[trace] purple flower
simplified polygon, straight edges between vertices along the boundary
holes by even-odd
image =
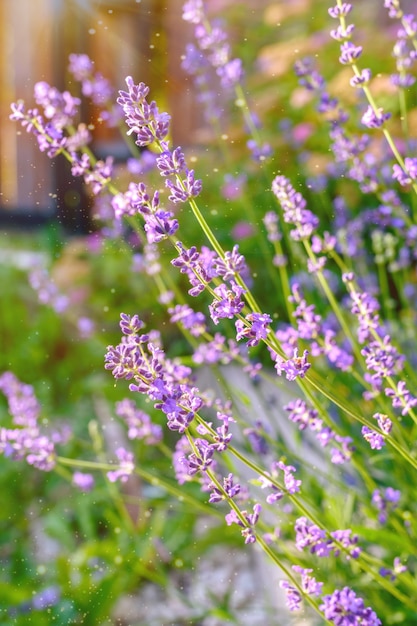
[[[340,63],[346,65],[350,64],[354,64],[357,59],[361,56],[362,52],[362,46],[355,46],[352,42],[348,41],[344,41],[340,47],[341,54],[339,58]]]
[[[383,436],[375,431],[366,426],[363,426],[361,431],[364,438],[369,444],[372,449],[380,450],[385,445],[385,441]]]
[[[403,14],[400,5],[399,0],[384,0],[384,7],[388,9],[389,11],[389,17],[394,18],[401,18]]]
[[[232,88],[243,80],[244,73],[241,59],[235,58],[221,65],[217,69],[217,73],[220,78],[221,86],[227,89]]]
[[[298,350],[296,347],[293,357],[287,360],[278,355],[276,357],[274,366],[279,376],[285,373],[287,380],[292,381],[296,379],[297,377],[304,378],[311,365],[307,360],[308,353],[305,349],[302,357],[298,356]]]
[[[152,215],[146,216],[144,228],[147,238],[149,244],[158,243],[171,236],[173,236],[178,229],[179,225],[178,220],[174,219],[174,214],[170,211],[166,211],[159,209]]]
[[[332,29],[330,32],[331,37],[337,41],[341,42],[346,39],[350,38],[354,30],[355,26],[352,24],[346,25],[348,26],[343,26],[340,24],[336,29]]]
[[[389,569],[384,567],[380,568],[379,572],[381,576],[388,577],[392,581],[396,580],[397,575],[404,573],[409,568],[401,563],[401,559],[395,556],[393,564],[393,569]]]
[[[94,478],[92,474],[77,471],[73,473],[72,481],[73,485],[82,491],[87,492],[93,489],[95,483]]]
[[[107,157],[105,161],[97,161],[92,169],[85,172],[84,177],[85,183],[91,185],[91,189],[94,195],[98,195],[110,181],[113,173],[113,157]]]
[[[169,308],[168,312],[171,316],[170,321],[181,325],[185,329],[189,331],[195,338],[203,334],[207,331],[207,327],[204,314],[201,312],[194,312],[188,305],[184,304],[185,305],[177,305],[173,308]]]
[[[266,439],[264,435],[265,429],[262,423],[258,420],[255,425],[255,428],[247,428],[242,432],[248,439],[250,445],[253,451],[258,455],[265,455],[269,452],[269,447]]]
[[[31,602],[33,609],[40,611],[47,609],[55,605],[59,602],[61,595],[61,589],[57,586],[51,586],[45,588],[34,595]]]
[[[41,408],[35,395],[33,386],[20,382],[12,372],[4,372],[0,377],[0,389],[8,400],[9,412],[13,419],[13,423],[19,426],[30,428],[36,428]]]
[[[323,604],[319,607],[327,620],[331,620],[336,626],[380,626],[381,622],[377,616],[371,608],[365,607],[362,599],[356,596],[356,593],[348,587],[345,587],[341,590],[336,590],[330,595],[323,596]]]
[[[226,341],[225,337],[219,333],[215,333],[213,340],[206,343],[200,343],[195,350],[193,354],[193,361],[198,364],[206,363],[211,364],[218,363],[227,364],[229,363],[240,354],[237,344],[231,339]]]
[[[93,61],[85,54],[73,54],[75,53],[69,55],[69,70],[76,80],[81,81],[85,78],[91,75],[93,71],[94,65]]]
[[[316,525],[309,523],[306,517],[301,517],[296,520],[294,527],[296,534],[296,548],[301,551],[305,548],[308,547],[316,546],[326,541],[326,533]]]
[[[397,179],[401,186],[405,186],[410,184],[417,179],[417,158],[412,158],[406,157],[404,161],[405,166],[405,170],[396,164],[393,167],[393,178]]]
[[[107,476],[110,482],[115,482],[119,480],[122,482],[126,482],[134,470],[134,461],[133,463],[134,455],[123,447],[119,447],[115,452],[119,462],[119,466],[116,470],[107,472]]]
[[[340,436],[342,435],[333,434],[334,441],[340,444],[340,447],[331,449],[331,462],[335,464],[343,464],[348,461],[349,461],[355,448],[352,445],[352,438],[348,436],[346,437]]]
[[[295,191],[288,179],[283,176],[279,175],[272,181],[272,190],[281,206],[284,213],[284,221],[297,227],[291,231],[291,237],[297,241],[309,238],[317,227],[319,222],[317,217],[310,211],[306,209],[306,202],[300,193]]]
[[[301,585],[304,592],[310,595],[320,596],[322,592],[323,582],[317,582],[315,578],[309,574],[313,573],[313,569],[303,568],[297,565],[293,565],[292,568],[293,570],[301,575]]]
[[[81,102],[79,98],[74,97],[67,91],[61,92],[44,81],[35,84],[34,91],[34,97],[37,104],[43,107],[45,117],[49,120],[53,120],[53,125],[57,128],[62,128],[73,124],[73,119],[78,112],[78,107]]]
[[[211,317],[214,323],[218,324],[220,319],[227,318],[231,319],[240,313],[244,307],[244,303],[241,298],[245,290],[231,279],[229,287],[223,283],[214,289],[214,291],[216,298],[209,307]]]
[[[20,382],[11,372],[5,372],[0,377],[0,390],[6,395],[10,414],[15,425],[19,428],[8,428],[0,427],[0,453],[3,452],[7,456],[17,460],[25,459],[27,463],[43,471],[51,471],[56,465],[55,443],[65,440],[59,432],[54,432],[49,436],[43,435],[38,424],[40,408],[31,386]]]
[[[374,419],[376,419],[380,428],[384,433],[384,434],[388,434],[391,432],[392,428],[392,422],[388,417],[387,415],[379,413],[375,413],[373,416]]]
[[[286,594],[286,603],[290,612],[297,611],[301,609],[302,597],[299,591],[286,580],[282,580],[278,582],[280,587],[285,590]]]
[[[164,151],[163,153],[156,157],[156,163],[159,170],[162,176],[169,176],[179,174],[187,169],[184,155],[180,147],[176,147],[171,153],[169,150]]]
[[[212,491],[210,495],[209,502],[213,503],[217,503],[223,500],[227,497],[229,498],[233,498],[240,493],[241,488],[240,484],[234,482],[234,477],[232,473],[229,473],[228,476],[223,478],[223,482],[222,489],[218,488],[215,483],[210,483],[209,487]]]
[[[146,99],[150,89],[143,83],[134,84],[132,77],[128,76],[126,80],[128,91],[119,91],[119,97],[117,101],[122,108],[124,112],[129,130],[127,134],[136,133],[136,144],[142,147],[149,145],[155,141],[162,142],[166,137],[169,131],[170,116],[166,113],[160,113],[155,102],[148,103]]]
[[[318,411],[315,409],[309,408],[304,400],[297,399],[284,406],[284,409],[289,412],[288,418],[298,425],[299,430],[303,430],[310,427],[313,430],[321,430],[322,426],[322,420],[318,418]]]
[[[272,149],[269,143],[264,143],[261,144],[253,139],[247,140],[247,146],[251,153],[254,160],[259,162],[263,161],[272,155]]]
[[[367,85],[370,81],[372,75],[370,69],[365,68],[361,72],[350,79],[350,82],[351,86],[356,87],[362,87]]]
[[[157,445],[162,439],[163,435],[161,426],[157,424],[152,423],[150,416],[146,413],[138,408],[136,406],[134,401],[126,398],[116,404],[116,414],[124,420],[128,428],[128,435],[129,439],[135,439],[144,441],[148,445]]]
[[[169,198],[173,203],[181,203],[185,202],[191,198],[198,196],[202,188],[202,180],[195,180],[194,174],[194,170],[189,170],[185,179],[179,180],[175,183],[168,178],[165,183],[171,192]]]
[[[225,282],[229,281],[237,275],[247,272],[247,268],[244,256],[239,253],[239,247],[236,243],[231,251],[226,251],[223,259],[217,256],[214,260],[214,265],[217,275],[222,277]]]
[[[346,555],[347,561],[351,558],[358,558],[361,552],[361,548],[357,546],[358,541],[359,537],[351,532],[350,528],[345,530],[337,530],[330,533],[331,536],[335,541],[330,544],[330,548],[331,547],[335,556],[339,555],[341,550],[339,546],[342,546],[347,554]]]
[[[228,447],[233,436],[229,431],[229,425],[226,420],[222,425],[216,428],[216,433],[213,437],[214,442],[212,446],[216,451],[221,452],[225,451]]]
[[[401,408],[401,413],[403,416],[408,414],[417,404],[417,398],[413,396],[408,390],[405,385],[405,381],[399,381],[396,387],[396,389],[388,388],[385,389],[385,396],[392,398],[392,406],[395,408]]]
[[[187,0],[183,6],[183,10],[182,19],[187,22],[195,24],[199,24],[204,19],[203,0]]]
[[[386,335],[382,340],[372,341],[365,346],[361,351],[362,354],[365,358],[367,368],[375,373],[371,377],[377,384],[383,378],[393,376],[401,371],[405,360],[404,356],[399,354],[396,348],[392,345],[390,336]]]
[[[228,526],[236,524],[242,527],[241,533],[245,540],[245,544],[253,543],[256,542],[256,536],[253,528],[258,521],[260,513],[262,508],[260,504],[255,504],[253,507],[253,513],[250,514],[245,511],[241,511],[242,516],[245,520],[245,523],[241,520],[234,509],[231,510],[230,513],[225,516],[226,522]]]
[[[376,507],[379,512],[378,516],[378,520],[380,524],[384,524],[387,522],[389,513],[395,510],[397,507],[401,497],[401,492],[390,487],[387,487],[383,492],[378,489],[373,492],[372,497],[372,504]]]
[[[144,324],[140,319],[138,315],[131,316],[122,312],[120,315],[121,320],[119,324],[121,330],[123,334],[128,336],[136,334],[143,328]]]
[[[366,110],[361,119],[362,123],[368,128],[379,128],[391,117],[391,113],[384,113],[382,108],[379,108],[375,111],[371,105],[368,105]]]
[[[260,341],[265,339],[270,331],[269,325],[272,323],[272,318],[267,314],[255,313],[251,313],[245,316],[246,323],[239,319],[235,323],[237,333],[236,336],[236,340],[239,341],[243,338],[247,339],[247,345],[251,347],[258,345]]]
[[[328,9],[328,12],[331,17],[337,19],[343,18],[347,16],[350,12],[352,9],[352,5],[348,3],[341,3],[341,5],[337,5]]]
[[[243,192],[243,188],[246,182],[247,178],[246,174],[241,174],[234,176],[230,174],[224,174],[224,181],[223,185],[221,189],[222,196],[227,200],[235,200],[241,197]]]

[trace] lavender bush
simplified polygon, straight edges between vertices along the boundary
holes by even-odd
[[[182,65],[196,83],[202,115],[220,134],[207,155],[189,160],[186,151],[170,142],[170,116],[160,110],[146,85],[129,76],[118,96],[85,54],[72,54],[69,69],[85,97],[91,98],[108,124],[120,127],[133,153],[125,174],[111,160],[98,161],[90,149],[88,127],[78,121],[79,98],[42,82],[35,85],[36,108],[28,108],[20,101],[12,105],[12,117],[37,139],[40,149],[53,158],[64,156],[90,189],[105,237],[130,259],[130,272],[141,279],[130,295],[131,305],[119,313],[121,337],[106,348],[105,359],[109,387],[115,383],[124,395],[113,408],[127,435],[105,436],[113,415],[101,430],[91,421],[88,438],[79,442],[65,427],[44,429],[34,389],[8,371],[0,377],[0,387],[7,400],[12,423],[0,429],[4,456],[70,480],[75,490],[104,505],[109,493],[117,513],[107,519],[128,543],[146,535],[146,515],[137,524],[130,508],[147,502],[143,483],[155,487],[198,515],[222,518],[212,542],[237,539],[248,550],[262,551],[281,572],[288,610],[319,624],[370,626],[417,623],[415,488],[417,424],[415,386],[416,221],[417,160],[410,130],[414,109],[417,18],[403,12],[398,0],[385,0],[380,7],[392,22],[393,42],[389,85],[382,95],[366,59],[367,48],[353,24],[355,4],[338,2],[321,16],[342,66],[349,70],[350,93],[345,104],[329,86],[316,60],[300,57],[295,64],[298,94],[307,103],[309,120],[281,121],[279,131],[297,164],[288,174],[269,126],[277,112],[268,110],[263,127],[247,95],[244,63],[233,55],[224,25],[207,17],[203,0],[187,0],[182,18],[193,26],[194,40],[187,45]],[[75,314],[46,272],[31,272],[31,282],[43,303],[63,312],[82,336],[98,334],[93,319]],[[136,562],[120,563],[119,593],[142,576],[162,585],[169,583],[156,564],[138,554]],[[320,150],[325,159],[318,175],[308,173],[308,157]],[[227,202],[235,205],[233,237],[224,227]],[[225,120],[238,127],[237,148],[226,140]],[[89,559],[104,559],[105,551],[98,540],[90,545]],[[158,495],[150,498],[153,510],[167,511],[170,505]],[[223,177],[204,182],[215,162]],[[44,606],[56,604],[59,592],[54,588]],[[219,623],[230,622],[234,617],[224,608]],[[258,394],[260,406],[251,406],[249,390]],[[268,624],[284,623],[273,614]],[[290,446],[281,431],[292,433]],[[315,127],[322,143],[316,147]]]

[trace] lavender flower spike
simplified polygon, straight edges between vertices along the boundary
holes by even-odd
[[[150,89],[142,82],[137,85],[134,82],[132,77],[128,76],[126,80],[128,91],[119,91],[118,103],[123,109],[129,129],[128,134],[134,133],[137,135],[136,144],[142,147],[149,145],[156,141],[162,142],[168,134],[170,117],[167,113],[160,113],[156,104],[153,100],[149,104],[146,99]]]

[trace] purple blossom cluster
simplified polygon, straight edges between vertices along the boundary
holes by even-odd
[[[154,403],[155,408],[160,409],[166,414],[169,428],[182,434],[192,421],[196,412],[203,406],[203,401],[199,396],[198,389],[192,385],[189,377],[191,373],[190,369],[166,358],[164,351],[150,340],[149,334],[139,334],[144,324],[136,315],[132,317],[122,312],[120,326],[124,336],[121,343],[117,346],[108,346],[107,352],[105,356],[105,368],[112,371],[113,375],[116,379],[124,379],[132,381],[129,387],[131,391],[146,394]]]
[[[204,80],[204,76],[208,68],[213,68],[220,81],[221,88],[228,90],[234,87],[242,81],[243,75],[243,68],[241,59],[231,57],[231,51],[227,35],[219,23],[211,24],[206,16],[203,0],[188,0],[183,7],[183,20],[194,25],[194,32],[197,43],[197,48],[192,44],[188,44],[183,65],[190,73],[199,75],[200,81]]]
[[[326,619],[331,621],[338,626],[380,626],[382,623],[373,610],[369,607],[365,607],[363,599],[357,596],[355,592],[347,586],[342,589],[334,591],[331,595],[322,596],[323,604],[319,607],[323,612]]]
[[[13,428],[0,427],[0,451],[7,457],[17,460],[25,459],[28,464],[43,471],[51,471],[56,465],[55,443],[65,443],[68,437],[68,433],[55,431],[50,434],[44,434],[39,426],[40,408],[32,386],[22,383],[10,372],[4,372],[0,377],[0,389],[6,397],[10,414],[12,418]]]
[[[347,125],[349,115],[340,104],[337,98],[330,94],[326,87],[326,82],[322,76],[317,70],[312,58],[305,58],[295,63],[295,71],[299,79],[299,83],[307,89],[315,94],[318,100],[317,109],[329,125],[329,134],[331,141],[331,147],[336,163],[329,166],[329,175],[337,178],[343,175],[357,182],[362,192],[367,194],[376,192],[385,187],[385,181],[381,175],[388,161],[386,152],[382,151],[378,156],[370,152],[371,139],[370,135],[365,133],[355,134]],[[361,118],[365,126],[374,127],[379,126],[387,120],[387,115],[380,111],[375,112],[369,105]],[[371,78],[371,71],[367,69],[359,70],[355,64],[355,73],[350,83],[354,87],[363,88],[367,86]],[[341,41],[353,32],[353,24],[348,27],[340,27],[331,33],[334,39]],[[352,53],[352,47],[359,56],[360,49],[345,41],[345,48]]]
[[[137,408],[133,400],[129,398],[126,398],[116,404],[116,414],[125,421],[128,429],[128,435],[129,439],[135,439],[143,441],[148,445],[155,445],[161,441],[163,434],[161,426],[153,423],[150,416],[143,411]]]
[[[272,190],[280,205],[283,211],[283,218],[285,222],[294,226],[290,233],[292,238],[296,241],[310,238],[312,234],[318,226],[318,218],[310,211],[306,207],[306,202],[301,193],[297,192],[285,176],[280,175],[275,177],[272,183]]]
[[[264,472],[262,476],[259,477],[261,488],[271,490],[266,499],[267,504],[273,504],[276,502],[281,500],[286,494],[293,495],[299,492],[302,482],[301,480],[295,479],[294,474],[296,470],[295,466],[287,465],[281,461],[277,461],[272,464],[270,472]],[[278,487],[279,483],[283,486]]]
[[[32,133],[38,142],[38,146],[41,152],[45,152],[49,158],[54,158],[65,150],[67,145],[68,139],[64,132],[65,125],[74,123],[72,117],[76,115],[78,110],[79,99],[73,97],[67,92],[61,93],[43,82],[41,91],[37,94],[37,87],[35,84],[35,98],[39,104],[45,108],[45,112],[42,116],[37,108],[25,110],[24,101],[20,101],[11,105],[12,113],[9,118],[14,121],[19,121],[28,133]],[[81,131],[85,134],[84,127]]]
[[[391,75],[391,82],[396,86],[403,89],[409,88],[415,83],[416,79],[411,72],[417,58],[416,50],[413,41],[417,32],[417,22],[416,17],[412,14],[405,14],[401,9],[399,4],[390,0],[385,0],[384,5],[388,10],[389,17],[393,19],[398,19],[400,23],[397,33],[397,39],[393,48],[393,55],[395,59],[397,72]]]
[[[299,590],[288,582],[287,580],[280,581],[280,587],[284,589],[286,593],[287,606],[291,612],[300,610],[302,607],[302,598],[301,591],[304,595],[319,596],[322,594],[323,583],[316,580],[314,576],[310,576],[313,570],[308,568],[303,568],[297,565],[293,565],[291,568],[301,576],[301,590]]]
[[[238,97],[236,104],[243,110],[246,126],[252,136],[246,143],[255,161],[263,161],[271,155],[271,148],[269,144],[261,141],[256,132],[259,126],[259,121],[256,115],[249,110],[247,103],[242,97],[243,91],[241,86],[244,78],[243,64],[240,58],[232,58],[231,49],[227,34],[222,27],[220,20],[211,22],[207,17],[203,0],[187,0],[183,7],[183,20],[194,25],[194,33],[196,44],[192,43],[187,44],[182,64],[183,69],[189,74],[193,76],[198,92],[198,98],[202,105],[205,117],[209,122],[217,124],[224,116],[225,101],[224,96],[228,97],[234,92]]]
[[[129,476],[133,473],[135,466],[133,453],[129,451],[122,447],[116,448],[115,454],[117,458],[118,465],[117,469],[113,470],[107,472],[107,476],[110,482],[126,482],[129,478]]]
[[[348,560],[351,558],[357,559],[361,552],[361,548],[357,545],[358,541],[358,536],[353,534],[351,530],[338,530],[331,532],[329,537],[325,532],[315,524],[310,523],[306,517],[301,517],[296,520],[294,528],[296,533],[296,548],[302,552],[305,548],[309,548],[310,552],[320,557],[327,557],[332,553],[335,557],[339,556],[342,550]]]
[[[76,54],[74,53],[69,55],[69,71],[75,79],[81,83],[81,91],[84,96],[91,99],[94,104],[100,108],[100,121],[105,121],[110,127],[118,125],[122,118],[122,110],[114,103],[114,90],[109,80],[100,73],[94,70],[94,62],[85,54]]]
[[[242,528],[241,533],[245,540],[245,544],[256,543],[256,533],[254,528],[258,521],[262,508],[260,504],[255,504],[252,513],[248,513],[247,511],[242,511],[240,516],[238,515],[235,509],[231,509],[230,513],[226,515],[226,521],[227,525],[236,524]]]
[[[383,490],[378,489],[373,492],[372,497],[372,503],[378,511],[378,520],[381,525],[387,524],[389,514],[396,509],[399,503],[401,496],[400,490],[388,487]]]
[[[367,292],[359,290],[355,282],[355,277],[353,273],[343,275],[343,280],[347,286],[352,302],[351,312],[358,318],[358,328],[357,333],[359,342],[366,345],[362,348],[361,353],[365,358],[367,370],[365,377],[366,381],[373,387],[373,393],[366,392],[366,397],[379,394],[383,387],[383,383],[388,384],[384,389],[385,395],[392,399],[392,406],[401,410],[401,415],[407,415],[417,404],[417,398],[410,393],[406,386],[405,381],[401,380],[393,385],[392,380],[403,371],[405,358],[392,343],[390,336],[383,333],[378,312],[380,307],[376,299]],[[375,448],[379,445],[366,429],[364,434],[372,437]],[[389,434],[385,428],[385,434]]]
[[[326,447],[331,443],[335,444],[330,451],[330,457],[333,464],[340,465],[345,463],[351,459],[354,450],[352,437],[339,435],[330,427],[323,424],[323,420],[318,417],[318,411],[309,407],[305,401],[301,399],[295,399],[283,407],[288,413],[288,419],[298,425],[298,429],[302,431],[308,428],[313,431],[317,440],[322,447]]]
[[[340,55],[339,60],[342,65],[351,65],[355,75],[351,81],[352,86],[357,87],[363,87],[368,84],[371,76],[371,71],[367,68],[361,71],[357,65],[357,61],[362,54],[362,46],[355,45],[351,40],[352,34],[354,30],[354,24],[346,25],[345,18],[350,12],[353,6],[348,3],[341,3],[329,9],[329,15],[333,18],[339,21],[339,26],[329,34],[340,43]],[[368,128],[377,128],[382,127],[387,120],[391,117],[391,113],[384,113],[383,108],[377,108],[372,100],[367,107],[361,118],[362,124]]]

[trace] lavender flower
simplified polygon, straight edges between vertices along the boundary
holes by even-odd
[[[191,476],[199,472],[206,472],[208,468],[212,465],[215,448],[207,440],[198,438],[194,440],[193,452],[188,457],[188,471]]]
[[[207,326],[203,312],[195,312],[187,304],[181,305],[178,304],[174,307],[168,309],[168,312],[171,316],[170,320],[171,322],[180,324],[185,329],[189,331],[195,337],[203,335],[207,330]]]
[[[392,177],[397,180],[401,186],[406,186],[412,184],[413,181],[417,179],[417,158],[412,158],[406,157],[404,160],[405,170],[397,164],[393,165],[393,173]]]
[[[300,193],[296,192],[286,177],[282,176],[277,176],[273,181],[272,186],[272,190],[283,210],[284,221],[295,226],[291,233],[292,238],[297,241],[304,239],[308,239],[312,234],[318,225],[318,218],[305,208],[306,202]]]
[[[240,319],[235,322],[236,330],[237,330],[236,339],[238,341],[243,338],[248,339],[247,345],[251,347],[258,345],[260,341],[265,339],[270,331],[269,324],[272,324],[272,319],[268,314],[254,313],[250,313],[245,317],[246,323]]]
[[[347,559],[359,557],[361,550],[357,545],[358,539],[358,535],[353,535],[351,530],[338,530],[330,533],[330,538],[326,536],[326,533],[315,524],[310,524],[305,516],[297,519],[294,528],[296,532],[296,547],[301,551],[308,547],[311,553],[315,554],[319,557],[327,557],[332,553],[337,557],[343,548]]]
[[[312,364],[307,361],[308,351],[304,350],[303,356],[298,356],[298,350],[297,347],[294,351],[293,357],[287,360],[277,354],[274,367],[280,377],[284,372],[287,380],[292,381],[298,377],[303,378]]]
[[[116,455],[119,462],[119,466],[116,470],[107,472],[107,476],[110,482],[115,482],[119,480],[122,482],[126,482],[134,470],[134,458],[133,453],[128,451],[124,447],[120,447],[115,451]]]
[[[341,590],[336,590],[330,595],[323,596],[323,604],[319,607],[323,612],[326,619],[331,621],[338,626],[380,626],[382,623],[372,609],[364,606],[364,601],[356,595],[354,591],[348,587],[345,587]]]
[[[241,488],[240,484],[234,482],[234,477],[232,473],[229,473],[228,476],[223,478],[223,482],[221,490],[214,482],[210,483],[209,487],[212,491],[210,495],[209,502],[213,503],[217,503],[224,500],[227,497],[232,499],[240,493]]]
[[[297,611],[301,609],[302,597],[299,591],[292,585],[288,581],[282,580],[278,583],[280,587],[285,590],[286,594],[286,601],[289,611],[292,612]]]
[[[387,120],[391,117],[391,113],[384,113],[382,108],[378,108],[376,111],[370,104],[366,110],[361,119],[362,123],[369,128],[378,128],[382,127]]]
[[[40,409],[32,387],[21,382],[10,372],[5,372],[0,377],[0,389],[6,396],[10,413],[13,423],[18,428],[10,428],[0,427],[0,453],[17,460],[25,459],[27,463],[43,471],[50,471],[55,467],[56,457],[54,441],[62,442],[66,439],[57,431],[49,436],[42,434],[38,421]]]
[[[288,418],[298,425],[299,430],[304,430],[309,427],[313,430],[321,430],[322,426],[322,420],[318,418],[318,411],[308,407],[305,401],[300,399],[297,399],[284,406],[284,409],[289,412]]]
[[[378,489],[373,492],[372,497],[372,503],[377,509],[379,511],[378,516],[378,520],[381,525],[387,523],[389,514],[396,509],[401,497],[401,491],[388,487],[383,491]]]
[[[315,596],[320,596],[322,592],[323,582],[317,582],[315,578],[311,574],[314,570],[307,568],[303,568],[297,565],[293,565],[292,568],[293,570],[301,575],[301,585],[304,593]]]
[[[260,513],[262,509],[261,505],[255,504],[253,507],[253,513],[247,513],[247,511],[241,511],[241,514],[245,521],[244,523],[233,508],[230,513],[226,515],[225,519],[228,526],[235,524],[239,525],[242,529],[241,533],[245,540],[245,544],[253,543],[256,542],[256,537],[254,527],[258,522]]]
[[[155,141],[162,142],[168,134],[170,117],[167,113],[160,113],[156,104],[153,100],[149,104],[146,99],[150,89],[142,82],[137,85],[133,82],[133,78],[129,76],[126,80],[128,91],[119,91],[118,103],[123,109],[129,129],[128,134],[136,133],[136,145],[143,147],[150,145]]]
[[[95,484],[94,478],[92,474],[76,471],[73,475],[72,481],[74,486],[75,486],[79,489],[84,492],[88,492],[92,490]]]
[[[214,323],[218,324],[219,320],[225,318],[231,319],[237,315],[240,314],[244,306],[244,302],[240,298],[245,292],[244,288],[239,285],[232,280],[229,287],[224,284],[224,283],[215,288],[214,291],[216,298],[209,307],[211,317]]]
[[[129,387],[131,391],[146,394],[154,403],[154,407],[163,411],[167,417],[168,428],[183,433],[192,421],[196,412],[204,405],[203,401],[199,396],[199,390],[193,387],[189,378],[191,370],[166,358],[163,350],[151,340],[152,334],[137,334],[143,323],[135,315],[132,319],[129,315],[121,314],[121,327],[125,335],[118,346],[108,346],[105,358],[105,368],[113,371],[114,378],[123,378],[132,382]],[[132,334],[132,328],[137,330]]]
[[[385,577],[389,577],[391,581],[395,581],[398,575],[403,573],[408,570],[407,566],[401,563],[401,559],[395,556],[392,569],[383,567],[379,571],[380,575]]]
[[[417,398],[412,395],[408,390],[405,385],[405,381],[399,381],[397,384],[396,389],[388,388],[385,389],[385,396],[392,398],[392,406],[395,408],[401,408],[401,415],[407,415],[417,404]]]
[[[385,444],[384,437],[380,434],[366,426],[363,426],[361,431],[364,438],[369,444],[372,449],[380,450]]]
[[[152,423],[150,416],[143,411],[137,408],[133,400],[127,398],[116,404],[116,414],[124,420],[128,427],[128,435],[129,439],[136,439],[144,441],[148,445],[157,445],[162,439],[163,433],[160,425]]]

